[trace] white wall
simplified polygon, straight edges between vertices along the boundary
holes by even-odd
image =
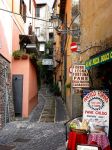
[[[26,18],[26,23],[24,25],[24,30],[26,35],[28,35],[28,28],[30,23],[31,23],[33,31],[35,32],[35,20],[37,20],[33,18],[35,18],[35,8],[33,4],[33,0],[31,0],[31,13],[29,10],[29,0],[24,0],[25,3],[27,7],[27,11],[26,14],[28,17],[32,17],[30,18]]]
[[[41,43],[39,47],[39,51],[43,52],[44,50],[45,52],[45,44],[43,43]]]
[[[49,39],[49,22],[45,22],[48,21],[49,21],[49,12],[50,14],[49,9],[47,3],[46,5],[40,8],[40,17],[37,18],[45,20],[47,21],[42,21],[37,19],[36,23],[36,27],[40,28],[40,37],[39,35],[37,32],[38,38],[38,40],[41,41],[48,41]]]
[[[4,30],[0,32],[4,33],[6,41],[7,41],[8,51],[11,55],[12,51],[12,34],[13,24],[11,15],[13,14],[6,12],[2,10],[0,10],[0,23],[3,29]],[[7,4],[6,1],[1,1],[0,3],[0,7],[3,9],[11,11],[10,10],[10,9]],[[1,43],[1,47],[3,44],[5,43]],[[1,36],[0,39],[2,38]]]

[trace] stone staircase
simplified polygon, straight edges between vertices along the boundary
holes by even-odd
[[[54,96],[50,93],[48,89],[43,87],[41,90],[41,92],[40,92],[43,97],[45,100],[45,104],[43,110],[39,119],[39,122],[55,122],[55,100]]]

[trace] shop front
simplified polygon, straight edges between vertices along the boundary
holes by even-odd
[[[86,69],[88,69],[90,78],[90,89],[95,90],[104,90],[109,91],[109,128],[108,135],[111,146],[112,148],[112,135],[111,137],[112,129],[112,49],[109,49],[93,56],[88,60],[85,63]]]

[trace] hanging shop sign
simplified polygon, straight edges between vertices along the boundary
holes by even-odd
[[[90,69],[93,65],[94,66],[107,62],[105,61],[109,61],[112,60],[112,49],[107,52],[101,54],[93,58],[86,61],[85,64],[86,69]]]
[[[43,59],[42,61],[42,65],[53,65],[53,60],[51,59]]]
[[[81,87],[79,88],[89,87],[89,76],[88,71],[89,70],[85,69],[85,65],[74,65],[73,68],[72,79],[72,83],[73,87],[79,87],[77,88]]]
[[[103,127],[105,132],[108,134],[109,124],[109,91],[107,90],[103,91],[105,90],[84,90],[83,93],[83,119],[85,119],[89,121],[92,125],[93,127],[95,126],[99,126]]]

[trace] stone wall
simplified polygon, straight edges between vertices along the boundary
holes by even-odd
[[[83,113],[83,102],[81,98],[80,94],[75,93],[74,95],[73,93],[72,100],[72,118],[74,118],[81,117]]]
[[[5,127],[5,124],[13,120],[14,120],[14,108],[12,94],[12,86],[11,79],[10,64],[5,58],[0,55],[0,127],[1,129],[4,125]]]

